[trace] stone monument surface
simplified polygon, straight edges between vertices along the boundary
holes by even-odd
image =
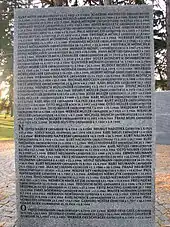
[[[15,126],[16,161],[17,181],[17,205],[19,222],[17,226],[26,227],[143,227],[154,227],[154,119],[153,46],[152,23],[152,7],[145,5],[141,6],[75,7],[75,8],[21,9],[15,11],[15,58],[14,62],[15,72],[15,109],[16,113]]]
[[[156,92],[156,143],[159,144],[170,145],[170,92],[168,91],[162,91],[160,92]]]

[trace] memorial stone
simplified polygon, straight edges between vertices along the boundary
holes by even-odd
[[[15,124],[17,187],[18,226],[27,227],[154,227],[154,137],[155,123],[154,119],[153,46],[152,23],[152,7],[147,5],[137,6],[78,7],[72,8],[67,7],[42,9],[20,9],[15,11],[15,58],[14,62],[15,72],[15,109],[16,113]]]
[[[163,91],[159,92],[156,92],[156,143],[159,144],[166,145],[170,145],[170,92],[168,91]]]

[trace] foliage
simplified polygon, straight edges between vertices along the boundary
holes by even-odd
[[[13,28],[14,8],[19,7],[17,8],[25,7],[26,5],[24,1],[25,0],[18,0],[20,1],[12,0],[0,0],[0,82],[5,81],[9,83],[9,92],[5,99],[0,104],[0,108],[1,110],[5,102],[6,104],[10,110],[11,114],[11,117],[13,114],[13,32],[14,34]]]
[[[155,58],[155,73],[157,77],[156,84],[155,82],[156,88],[156,89],[158,88],[164,90],[168,89],[167,88],[167,80],[166,71],[167,66],[166,55],[166,18],[163,11],[159,10],[155,10],[154,13],[153,28],[154,26],[154,40]]]
[[[41,0],[42,5],[45,6],[50,6],[50,7],[63,5],[68,6],[70,2],[71,6],[76,6],[81,5],[79,1],[77,0],[69,0],[69,3],[68,0]],[[145,1],[143,0],[108,0],[110,1],[109,4],[119,5],[136,4],[145,4]],[[89,5],[104,5],[104,0],[83,0],[85,6],[86,4]]]

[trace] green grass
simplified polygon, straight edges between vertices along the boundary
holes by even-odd
[[[5,114],[0,114],[0,141],[5,140],[13,140],[14,138],[14,118],[9,116],[8,114],[5,119]]]

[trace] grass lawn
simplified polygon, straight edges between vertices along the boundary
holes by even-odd
[[[14,138],[13,139],[14,135],[14,118],[9,116],[8,114],[5,120],[5,114],[0,114],[0,141],[5,140],[13,140]]]

